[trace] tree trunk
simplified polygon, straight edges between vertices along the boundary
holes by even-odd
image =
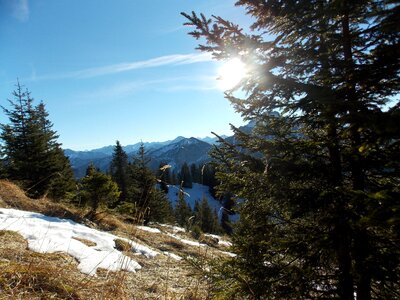
[[[365,179],[362,158],[358,150],[361,145],[361,137],[359,131],[360,125],[356,117],[361,113],[362,105],[360,104],[356,95],[354,80],[354,63],[352,53],[351,39],[349,19],[349,8],[345,6],[342,22],[343,49],[345,64],[345,78],[347,82],[348,88],[346,97],[349,104],[350,122],[350,136],[352,149],[351,150],[350,162],[353,190],[365,191]],[[366,263],[366,259],[368,256],[368,235],[365,228],[359,228],[354,236],[354,257],[355,263],[357,300],[371,300],[371,276]],[[361,202],[361,208],[364,206]]]

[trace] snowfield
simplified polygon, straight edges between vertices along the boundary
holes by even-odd
[[[28,242],[28,246],[30,250],[42,253],[52,253],[60,251],[65,252],[74,257],[79,261],[78,269],[83,273],[91,275],[96,275],[97,268],[103,268],[112,271],[116,271],[123,270],[131,272],[141,269],[141,266],[135,261],[115,249],[115,239],[120,239],[129,243],[133,252],[141,254],[149,258],[156,256],[159,253],[145,246],[124,238],[120,238],[114,235],[96,230],[74,222],[70,220],[53,217],[49,217],[38,213],[9,209],[0,208],[0,230],[6,230],[15,231],[22,235]],[[86,239],[96,244],[93,246],[89,246],[76,239]]]
[[[196,183],[193,183],[193,188],[183,188],[184,193],[186,202],[187,202],[193,210],[196,201],[200,202],[204,196],[206,197],[210,206],[212,210],[219,212],[222,206],[220,202],[213,197],[209,191],[209,187],[207,186]],[[169,185],[168,193],[168,197],[174,208],[178,200],[178,194],[180,189],[180,185]]]

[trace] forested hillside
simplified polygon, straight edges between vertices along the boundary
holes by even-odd
[[[338,299],[349,300],[400,299],[400,21],[400,2],[396,0],[239,0],[233,2],[198,1],[122,2],[90,1],[39,1],[3,1],[0,35],[7,37],[2,49],[9,59],[3,61],[0,73],[2,88],[10,86],[10,76],[18,78],[1,104],[0,135],[0,299],[14,299]],[[65,134],[69,143],[87,151],[66,150],[61,143]],[[46,100],[36,101],[26,85],[33,86],[36,94]],[[214,135],[203,139],[184,136],[202,136],[207,128]],[[243,120],[238,126],[226,125],[238,116]],[[141,138],[147,140],[156,142],[128,144]],[[178,23],[171,23],[171,11],[179,18]],[[195,45],[199,53],[184,53]],[[191,11],[188,4],[206,11]]]

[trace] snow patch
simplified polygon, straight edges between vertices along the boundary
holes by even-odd
[[[170,229],[175,233],[182,232],[186,232],[186,230],[184,228],[176,226],[174,226],[166,224],[159,224],[160,226],[165,227]]]
[[[135,227],[141,230],[153,233],[161,233],[161,231],[159,229],[146,226],[137,226]]]
[[[167,233],[167,235],[176,239],[182,242],[183,243],[193,246],[200,247],[206,247],[207,245],[205,244],[193,241],[181,238],[173,234],[169,233]]]
[[[204,235],[218,240],[218,245],[220,245],[228,247],[232,246],[232,243],[228,241],[223,240],[220,236],[213,234],[206,234],[208,233],[204,234]]]
[[[177,261],[183,260],[181,259],[183,258],[173,253],[167,252],[169,251],[164,251],[163,253],[167,256],[172,258]]]
[[[135,261],[115,249],[115,239],[122,239],[128,242],[132,247],[132,251],[139,253],[147,257],[153,257],[157,255],[157,252],[145,246],[127,239],[120,238],[114,235],[96,230],[74,222],[70,220],[53,217],[49,217],[39,213],[0,208],[0,230],[6,230],[15,231],[22,235],[28,242],[29,249],[36,252],[45,253],[52,253],[60,251],[65,252],[74,257],[79,261],[78,269],[83,273],[91,275],[96,275],[97,268],[103,268],[112,271],[116,271],[123,270],[131,272],[141,269],[141,266]],[[97,245],[90,247],[74,238],[86,239],[93,242]]]

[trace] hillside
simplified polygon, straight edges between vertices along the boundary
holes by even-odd
[[[90,221],[85,218],[85,212],[62,204],[53,203],[47,199],[31,200],[15,185],[6,181],[0,181],[0,293],[7,298],[28,299],[185,299],[205,299],[209,292],[207,283],[201,271],[209,259],[215,257],[226,257],[234,254],[228,253],[230,243],[220,237],[203,235],[199,240],[195,240],[184,229],[165,224],[152,224],[151,227],[133,225],[125,222],[123,216],[114,216],[104,211],[97,214],[95,220]]]

